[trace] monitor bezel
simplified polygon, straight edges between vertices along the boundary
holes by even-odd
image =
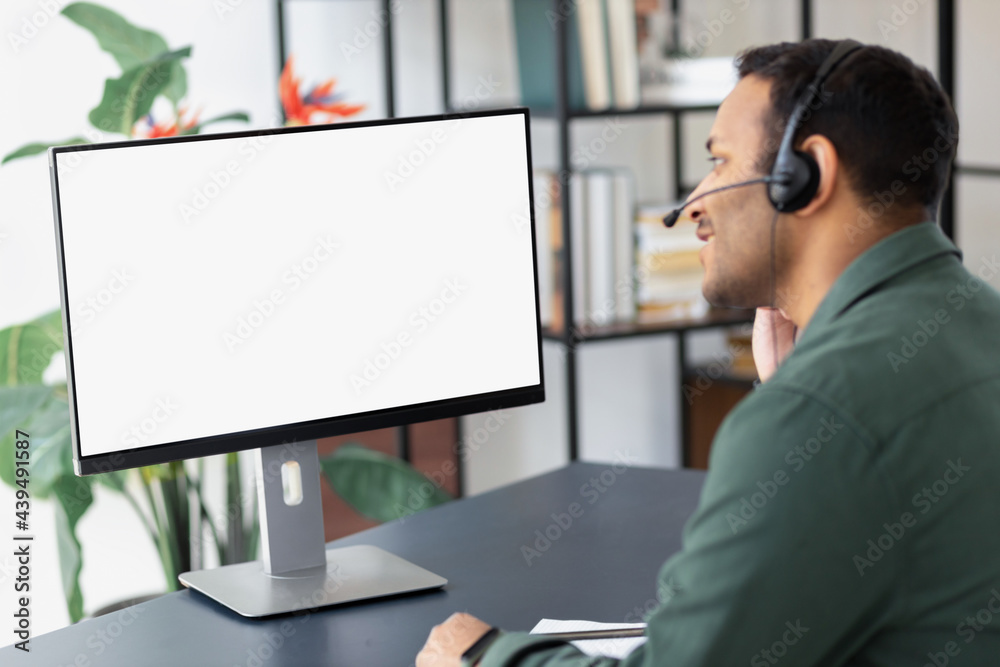
[[[76,474],[82,476],[259,448],[284,443],[309,440],[522,406],[545,401],[539,294],[538,253],[535,216],[529,110],[525,107],[506,108],[384,119],[194,135],[53,147],[48,149],[48,154],[59,277],[73,464]],[[534,284],[536,343],[539,382],[535,385],[346,415],[327,417],[309,421],[174,442],[128,450],[121,450],[83,457],[80,447],[73,366],[72,330],[65,265],[57,158],[60,154],[176,143],[261,137],[308,132],[319,132],[404,124],[462,120],[503,115],[519,115],[523,118],[526,147],[526,172]]]

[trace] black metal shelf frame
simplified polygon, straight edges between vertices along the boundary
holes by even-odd
[[[570,123],[573,119],[605,117],[609,115],[668,115],[672,121],[673,192],[677,199],[691,187],[683,181],[682,117],[689,113],[714,111],[718,105],[649,105],[634,109],[597,111],[571,109],[569,105],[568,82],[568,48],[567,21],[557,21],[555,25],[556,39],[556,107],[552,109],[532,109],[532,115],[555,119],[558,126],[558,174],[570,174]],[[752,320],[749,316],[741,318],[737,316],[730,321],[695,321],[684,323],[627,327],[623,330],[607,329],[583,337],[571,327],[562,332],[544,332],[545,339],[561,342],[565,349],[566,411],[569,461],[579,458],[579,426],[577,346],[585,342],[612,340],[625,337],[672,334],[677,336],[677,368],[681,384],[687,370],[687,333],[692,330],[733,325]],[[945,92],[954,100],[955,76],[955,0],[938,0],[938,78]],[[449,0],[438,0],[442,110],[450,110],[452,93]],[[385,77],[384,86],[387,114],[391,118],[396,112],[392,0],[378,0],[385,18],[383,37]],[[945,194],[940,211],[940,226],[947,236],[954,239],[954,174],[1000,176],[1000,167],[954,165],[951,187]],[[275,0],[277,12],[279,70],[283,68],[287,55],[284,4],[292,0]],[[800,38],[807,39],[814,35],[813,0],[800,0]],[[688,464],[686,448],[689,432],[688,414],[683,392],[679,392],[680,437],[684,466]],[[561,196],[563,248],[571,248],[571,197]],[[573,303],[573,289],[563,289],[563,322],[574,323],[578,304]],[[681,0],[669,0],[675,43],[679,43]],[[572,253],[564,251],[562,285],[573,285]],[[400,453],[409,456],[409,433],[403,426],[400,431]],[[562,0],[550,0],[554,11],[558,14]]]
[[[392,0],[377,0],[380,5],[380,15],[384,20],[382,34],[384,78],[383,87],[387,118],[391,118],[396,116],[395,74]],[[447,2],[442,1],[440,5],[441,51],[443,99],[446,105],[450,96],[449,57],[447,23]],[[275,17],[277,33],[278,59],[278,72],[283,71],[288,56],[285,7],[290,0],[275,0]],[[405,425],[397,427],[397,454],[401,460],[410,462],[412,458],[411,428]],[[459,498],[464,496],[465,476],[462,461],[458,460],[456,478]],[[456,447],[462,440],[462,419],[455,419]]]
[[[682,119],[685,114],[716,110],[718,105],[694,105],[688,106],[658,105],[629,110],[611,110],[604,112],[570,110],[569,103],[567,74],[568,68],[568,39],[566,21],[556,22],[557,75],[557,103],[554,116],[558,123],[559,159],[559,174],[570,172],[569,124],[572,119],[613,115],[657,114],[670,116],[672,121],[673,194],[678,200],[686,190],[683,172],[683,144]],[[724,323],[702,322],[678,326],[665,325],[660,329],[636,326],[625,333],[579,338],[570,325],[558,339],[565,349],[566,401],[569,459],[574,462],[579,456],[579,412],[577,384],[577,345],[589,340],[609,340],[625,336],[648,335],[671,333],[677,336],[676,357],[678,386],[682,385],[688,367],[687,354],[687,334],[691,330],[737,324],[741,321],[750,321],[746,319]],[[571,252],[564,252],[562,260],[563,308],[563,322],[575,323],[576,306],[573,302],[572,290],[574,269]],[[686,468],[689,464],[687,446],[690,429],[688,410],[683,391],[679,391],[677,402],[682,463]],[[563,246],[570,249],[572,241],[570,196],[561,196]],[[806,40],[812,33],[812,10],[810,0],[801,0],[801,37]],[[682,0],[671,0],[672,23],[674,42],[679,45],[679,30]],[[557,11],[561,0],[552,0],[553,11]],[[443,5],[448,0],[440,0]]]

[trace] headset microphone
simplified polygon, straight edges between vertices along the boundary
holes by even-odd
[[[837,66],[853,53],[863,48],[861,43],[848,39],[836,43],[833,49],[819,67],[812,81],[793,109],[783,135],[770,176],[738,183],[710,190],[686,202],[663,218],[664,225],[671,227],[676,223],[686,206],[700,198],[720,191],[757,183],[768,183],[768,199],[777,212],[789,213],[805,208],[814,197],[820,184],[820,170],[814,158],[807,153],[794,149],[793,145],[796,133],[803,123],[808,112],[815,109],[813,105],[814,101],[822,105],[824,101],[821,94],[824,83]]]
[[[686,201],[679,207],[670,212],[663,218],[663,222],[666,227],[672,227],[677,221],[686,207],[692,203],[708,195],[727,190],[762,183],[770,183],[783,180],[772,176],[768,176],[740,182],[720,187],[704,192],[693,198]]]

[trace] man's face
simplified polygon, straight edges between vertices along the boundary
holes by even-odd
[[[686,213],[698,224],[698,236],[708,242],[699,255],[705,270],[703,293],[710,303],[721,306],[752,307],[770,304],[770,228],[775,212],[766,197],[767,184],[761,183],[709,195],[689,206]],[[702,180],[691,196],[722,186],[761,177],[758,165],[766,160],[764,123],[770,108],[770,83],[751,75],[741,79],[719,108],[707,145],[714,170]]]

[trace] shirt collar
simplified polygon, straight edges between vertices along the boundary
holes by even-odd
[[[864,252],[851,263],[838,278],[813,315],[803,335],[809,330],[834,320],[856,302],[892,278],[917,265],[942,255],[954,254],[961,260],[962,254],[934,223],[929,221],[909,226],[883,239]]]

